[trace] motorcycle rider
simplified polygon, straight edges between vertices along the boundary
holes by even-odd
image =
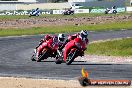
[[[64,51],[62,51],[67,42],[66,43],[66,38],[65,34],[61,33],[63,34],[59,34],[58,37],[58,50],[57,51],[60,56],[62,56],[62,52]]]
[[[116,6],[113,6],[111,10],[113,14],[114,13],[116,13],[113,11],[116,11]]]
[[[116,6],[112,6],[112,9],[116,9]]]
[[[76,38],[81,38],[87,45],[89,41],[87,37],[88,37],[88,31],[84,30],[81,30],[81,32],[68,37],[69,42],[70,40],[74,40]]]
[[[52,36],[50,35],[45,35],[44,38],[39,41],[39,45],[37,46],[35,50],[44,42],[45,42],[52,38]]]
[[[40,13],[39,8],[35,8],[37,9],[33,9],[30,13],[30,16],[28,17],[35,16],[39,16]]]
[[[68,37],[68,41],[74,40],[76,38],[81,38],[82,41],[85,42],[86,46],[89,42],[89,41],[87,37],[88,37],[88,31],[86,30],[81,30],[81,32]],[[84,52],[83,51],[80,55],[80,56],[84,56]],[[85,48],[85,50],[86,50],[86,49]]]
[[[65,34],[59,34],[58,37],[58,45],[59,45],[58,49],[61,50],[63,45],[65,42],[65,36],[66,38]]]
[[[59,49],[58,47],[59,52],[64,52],[62,50],[68,42],[75,39],[76,38],[81,38],[83,42],[84,41],[86,44],[87,45],[89,41],[87,37],[88,37],[88,31],[84,30],[81,30],[81,32],[73,35],[68,36],[67,40],[66,38],[65,41],[61,42],[63,43],[60,42],[59,45]],[[63,38],[62,41],[65,37],[60,36],[63,34],[59,34],[58,37],[58,41],[60,41],[59,39]],[[79,55],[84,56],[84,52],[83,52]],[[85,48],[85,50],[86,50],[86,49]]]
[[[110,11],[110,9],[108,8],[106,8],[106,11]]]
[[[41,40],[39,45],[43,44],[42,43],[47,41],[53,37],[50,35],[45,35],[43,39]]]
[[[86,50],[86,46],[88,43],[89,42],[87,36],[88,38],[88,32],[89,31],[83,30],[81,32],[68,37],[68,40],[71,40],[65,45],[63,55],[64,63],[65,61],[67,65],[70,64],[71,64],[71,63],[76,56],[85,56],[84,55],[84,51]],[[76,54],[76,55],[75,57],[74,55]],[[70,53],[70,58],[69,56]],[[59,59],[58,62],[59,64]],[[68,55],[68,59],[67,57]],[[70,51],[72,52],[69,52]]]
[[[38,58],[38,56],[43,48],[43,46],[44,48],[43,43],[49,41],[47,40],[53,39],[53,36],[49,35],[45,35],[43,39],[41,39],[39,44],[34,51],[35,51],[36,55],[36,58]]]

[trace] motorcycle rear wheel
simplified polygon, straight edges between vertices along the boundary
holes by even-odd
[[[62,57],[58,54],[60,53],[57,53],[56,58],[55,64],[56,63],[57,64],[61,64],[62,62],[62,58],[61,60]]]

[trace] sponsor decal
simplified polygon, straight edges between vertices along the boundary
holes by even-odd
[[[83,67],[81,71],[82,77],[78,77],[80,78],[78,79],[81,85],[83,86],[87,86],[91,85],[89,86],[93,85],[93,86],[97,85],[101,85],[102,87],[102,85],[109,86],[130,86],[131,85],[131,81],[129,80],[118,80],[114,79],[108,80],[99,80],[95,79],[97,80],[91,79],[89,77],[88,71],[85,71]]]
[[[0,15],[28,15],[32,12],[30,11],[25,10],[21,11],[17,11],[13,10],[15,11],[2,11],[1,10]],[[45,14],[50,14],[54,13],[50,10],[46,10],[44,11],[40,11],[40,15]]]

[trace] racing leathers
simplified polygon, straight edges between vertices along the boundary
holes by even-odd
[[[71,35],[69,35],[67,39],[60,48],[61,49],[65,48],[64,47],[69,41],[74,40],[74,39],[79,37],[80,38],[81,38],[87,45],[89,41],[88,38],[82,38],[78,32],[77,34]]]
[[[70,41],[75,39],[76,38],[81,38],[84,43],[85,41],[86,46],[89,42],[88,38],[84,38],[79,34],[81,33],[79,33],[69,36],[67,41],[69,42]],[[83,51],[80,55],[80,56],[84,56],[84,52]],[[85,50],[86,50],[86,49],[85,48]]]
[[[82,38],[80,35],[80,33],[76,33],[78,34],[71,35],[70,34],[66,40],[62,42],[58,42],[59,48],[58,46],[59,53],[62,52],[63,54],[63,50],[62,50],[69,41],[74,40],[74,39],[79,37],[80,38],[81,38],[87,45],[89,41],[88,38]],[[80,56],[84,56],[84,52],[83,51],[80,55]],[[85,50],[86,50],[86,49],[85,48]]]
[[[44,39],[41,40],[39,44],[36,48],[36,57],[37,59],[40,53],[43,49],[45,46],[45,42],[47,42],[48,44],[48,42],[53,40],[53,36],[47,35],[46,36],[45,34]],[[52,46],[47,46],[50,47]]]

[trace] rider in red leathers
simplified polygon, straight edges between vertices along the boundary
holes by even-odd
[[[59,34],[58,37],[58,48],[57,52],[56,59],[58,59],[58,57],[62,56],[64,46],[65,46],[67,42],[66,43],[66,38],[65,34]]]
[[[74,40],[74,39],[79,37],[80,38],[84,41],[86,45],[87,45],[89,41],[87,37],[88,35],[88,31],[84,30],[80,31],[82,32],[72,35],[68,36],[68,38],[64,41],[61,43],[61,46],[60,45],[60,43],[58,44],[59,46],[58,50],[60,50],[58,51],[63,53],[63,50],[62,50],[69,41]],[[63,34],[59,34],[58,38],[58,42],[60,41],[59,38],[65,39],[64,38],[66,37],[59,36]],[[84,56],[84,52],[83,51],[80,55],[80,56]]]
[[[68,37],[68,41],[73,40],[78,37],[82,39],[87,45],[89,41],[87,37],[88,35],[88,31],[84,30],[83,30],[79,33],[75,34]]]
[[[46,36],[45,34],[44,39],[41,40],[39,46],[36,47],[36,59],[37,59],[40,53],[43,49],[45,46],[45,42],[48,42],[53,41],[53,36],[47,35]],[[50,44],[49,47],[51,47]]]
[[[39,44],[34,50],[35,54],[37,49],[43,42],[47,41],[52,38],[50,35],[45,35],[43,39],[40,40]]]
[[[61,35],[64,35],[64,34],[60,34],[58,35],[58,42],[62,40],[59,40],[59,37],[61,39],[61,38],[64,39],[63,42],[61,42],[61,46],[59,46],[59,50],[62,50],[69,41],[73,40],[78,37],[81,38],[87,45],[89,41],[87,37],[88,36],[88,31],[85,30],[81,30],[81,32],[73,35],[68,36],[68,38],[65,40],[65,37],[62,37]],[[64,40],[65,40],[65,41]],[[59,45],[60,45],[60,44]]]
[[[49,35],[45,35],[43,39],[41,40],[39,45],[43,44],[42,43],[47,41],[53,37]]]
[[[85,42],[86,46],[89,42],[89,41],[87,37],[88,37],[88,31],[84,30],[81,30],[81,32],[73,35],[69,36],[67,40],[70,41],[75,39],[76,38],[81,38],[82,41]],[[83,51],[80,55],[80,56],[84,56],[84,52]],[[85,50],[86,50],[86,49],[85,48]]]

